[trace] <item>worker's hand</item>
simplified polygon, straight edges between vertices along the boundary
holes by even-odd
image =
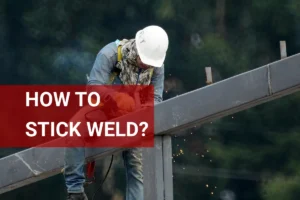
[[[134,99],[132,97],[125,93],[121,93],[117,92],[112,95],[113,100],[117,103],[118,110],[119,108],[118,112],[124,113],[125,114],[134,111],[136,105]]]

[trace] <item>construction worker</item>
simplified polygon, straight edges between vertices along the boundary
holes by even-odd
[[[129,39],[117,40],[108,44],[99,51],[89,77],[88,85],[105,85],[109,84],[138,85],[147,85],[152,84],[154,87],[154,104],[158,103],[162,101],[162,97],[164,85],[164,63],[169,43],[168,36],[164,29],[158,26],[152,25],[138,31],[134,39]],[[85,158],[84,148],[66,148],[65,153],[65,161],[64,174],[68,194],[67,200],[87,200],[84,190],[85,176],[84,170]],[[126,196],[126,200],[144,200],[141,148],[133,148],[123,152],[123,158],[126,171],[127,183]],[[134,106],[134,101],[131,96],[124,93],[116,95],[109,92],[101,92],[101,100],[109,96],[116,99],[122,97],[122,102],[118,104],[119,109],[130,111]],[[118,74],[111,76],[117,70]]]

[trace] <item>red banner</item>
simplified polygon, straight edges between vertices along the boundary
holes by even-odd
[[[1,94],[0,103],[1,107],[0,146],[3,147],[99,147],[153,147],[154,143],[154,91],[153,86],[112,86],[60,85],[12,85],[8,86],[0,86]]]

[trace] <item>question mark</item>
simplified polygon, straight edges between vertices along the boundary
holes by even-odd
[[[146,126],[142,129],[143,134],[142,132],[142,136],[145,136],[145,133],[144,133],[148,127],[148,123],[144,122],[142,122],[138,125],[142,126],[142,125]]]

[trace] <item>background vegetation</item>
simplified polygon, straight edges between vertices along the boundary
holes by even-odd
[[[153,0],[130,0],[124,1],[101,0],[0,0],[0,59],[2,64],[0,70],[0,84],[84,84],[98,51],[106,44],[117,39],[134,37],[136,31],[150,24],[163,26],[169,34],[170,44],[166,63],[165,89],[164,100],[189,91],[205,86],[205,67],[210,65],[213,69],[214,81],[216,82],[280,59],[279,40],[286,40],[288,55],[297,54],[300,49],[300,2],[296,0],[245,0],[167,0],[163,1]],[[300,193],[300,157],[298,153],[300,149],[300,115],[300,93],[293,95],[217,120],[204,126],[185,131],[181,137],[175,137],[173,141],[174,161],[174,190],[175,200],[194,200],[198,199],[215,200],[298,200]],[[51,200],[64,200],[66,194],[63,177],[58,175],[46,180],[0,195],[1,200]],[[125,176],[121,156],[118,155],[105,185],[101,190],[97,199],[124,200]],[[107,168],[110,157],[97,162],[97,170],[100,182]],[[90,199],[98,184],[87,186],[87,192]],[[1,149],[2,157],[21,149]]]

